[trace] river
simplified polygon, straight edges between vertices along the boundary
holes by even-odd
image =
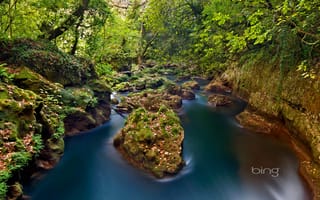
[[[112,142],[112,137],[124,125],[124,119],[113,112],[111,121],[98,128],[80,135],[65,139],[65,152],[60,162],[55,168],[44,175],[42,179],[25,186],[27,193],[35,200],[180,200],[306,200],[311,199],[308,191],[298,173],[298,160],[294,154],[287,145],[267,136],[254,134],[246,131],[235,121],[234,115],[244,108],[241,102],[236,107],[217,109],[209,107],[200,95],[195,101],[184,101],[183,110],[180,114],[185,131],[184,150],[184,158],[187,164],[180,173],[174,177],[158,180],[129,165],[114,148]]]

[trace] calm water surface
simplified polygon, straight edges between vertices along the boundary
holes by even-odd
[[[184,101],[184,110],[181,117],[185,130],[184,155],[187,165],[177,176],[161,180],[157,180],[127,164],[113,147],[112,142],[112,137],[124,124],[123,118],[116,114],[112,114],[112,120],[103,126],[78,136],[66,138],[66,144],[65,153],[58,166],[46,174],[42,180],[33,183],[25,187],[33,200],[178,200],[305,200],[310,199],[308,192],[298,174],[298,162],[296,158],[286,145],[267,137],[246,132],[234,121],[234,114],[243,108],[237,107],[217,110],[207,106],[198,95],[197,101]]]

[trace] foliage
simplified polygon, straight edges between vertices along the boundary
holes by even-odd
[[[203,25],[199,27],[195,35],[199,42],[195,44],[195,53],[201,56],[201,63],[208,63],[215,61],[222,63],[226,62],[230,58],[242,56],[248,52],[254,51],[259,52],[262,46],[268,46],[273,50],[274,60],[279,60],[280,65],[288,67],[293,66],[297,66],[298,60],[311,59],[320,53],[315,49],[319,48],[319,34],[318,29],[320,24],[314,17],[319,16],[319,1],[313,1],[262,1],[258,0],[249,2],[245,1],[228,0],[228,1],[211,0],[209,5],[205,7],[203,14],[204,18]]]
[[[109,18],[100,30],[96,32],[96,34],[91,37],[88,42],[88,47],[86,50],[86,54],[92,58],[98,63],[103,63],[100,65],[106,65],[106,63],[110,63],[114,69],[118,69],[122,65],[127,65],[131,64],[136,56],[137,52],[139,37],[139,32],[136,28],[134,23],[128,20],[125,20],[121,17],[114,14],[112,18]]]
[[[314,70],[315,69],[313,69],[309,67],[311,65],[308,65],[308,61],[307,60],[303,60],[298,66],[298,67],[297,71],[301,71],[302,72],[301,76],[304,78],[309,78],[314,79],[316,78],[316,74]]]
[[[18,170],[25,166],[26,166],[26,165],[31,159],[31,154],[27,152],[21,151],[20,152],[16,152],[12,153],[11,157],[13,161],[12,161],[13,163],[14,164],[9,166],[9,170],[12,171]]]
[[[40,134],[35,134],[32,136],[33,144],[34,142],[33,146],[33,150],[36,156],[38,155],[43,148],[44,147],[42,138]]]
[[[223,69],[226,65],[227,61],[236,59],[252,51],[259,52],[262,47],[270,47],[274,60],[285,65],[299,66],[304,76],[312,77],[314,73],[311,66],[315,66],[320,52],[319,13],[320,2],[316,0],[302,1],[284,0],[254,0],[250,1],[234,0],[175,0],[171,1],[157,0],[131,0],[124,14],[111,9],[107,2],[102,0],[83,0],[79,1],[71,0],[62,1],[36,0],[16,1],[3,1],[0,5],[1,23],[0,21],[1,38],[14,38],[20,37],[34,38],[46,38],[50,39],[66,52],[92,58],[97,64],[97,72],[101,74],[109,73],[107,65],[111,64],[112,68],[117,70],[124,66],[129,66],[133,63],[142,61],[149,58],[161,61],[173,61],[184,62],[188,59],[200,66],[200,73],[211,73],[217,69]],[[31,56],[48,57],[52,55],[44,55],[39,52],[35,52]],[[31,58],[26,54],[22,58]],[[307,65],[307,70],[302,67]]]
[[[111,65],[110,64],[98,63],[95,65],[95,69],[98,75],[101,76],[110,75],[108,76],[113,75],[113,71],[114,72]]]
[[[63,138],[63,137],[65,133],[64,123],[63,119],[67,116],[65,114],[61,114],[59,117],[59,121],[56,131],[52,136],[52,138],[57,139]]]
[[[156,0],[150,0],[141,19],[145,25],[146,33],[144,37],[146,43],[152,41],[151,48],[147,56],[153,58],[160,60],[172,60],[177,55],[184,56],[190,53],[190,48],[192,48],[193,40],[191,36],[194,29],[199,23],[202,17],[201,14],[203,7],[207,1],[194,1],[176,0],[172,1]]]
[[[87,39],[96,33],[110,15],[110,11],[106,2],[102,0],[84,0],[80,1],[72,0],[68,0],[64,1],[60,0],[53,1],[47,0],[17,0],[13,1],[9,0],[0,4],[0,16],[2,16],[0,26],[1,38],[6,38],[13,39],[22,37],[36,39],[40,37],[55,40],[58,46],[68,52],[75,54],[77,49],[82,56],[87,44]]]
[[[5,199],[7,190],[8,185],[7,187],[6,181],[11,177],[9,176],[11,176],[9,172],[6,170],[0,170],[0,199]]]
[[[12,81],[14,76],[13,74],[9,73],[7,68],[5,68],[6,64],[7,63],[2,63],[4,64],[0,64],[0,80],[7,83]]]

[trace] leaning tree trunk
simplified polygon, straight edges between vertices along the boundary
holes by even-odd
[[[84,17],[84,14],[85,12],[88,8],[90,0],[82,0],[80,4],[76,10],[58,27],[54,29],[49,30],[47,33],[45,33],[43,37],[44,37],[50,40],[53,40],[64,33],[66,31],[70,29],[79,19]]]

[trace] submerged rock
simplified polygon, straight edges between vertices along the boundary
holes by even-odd
[[[137,167],[151,173],[158,178],[162,178],[167,175],[171,175],[175,174],[183,167],[184,163],[182,156],[182,144],[184,137],[184,131],[181,125],[178,116],[171,110],[164,106],[161,106],[157,112],[148,111],[143,108],[135,109],[129,116],[124,127],[117,134],[114,139],[114,145],[120,152],[128,162]]]

